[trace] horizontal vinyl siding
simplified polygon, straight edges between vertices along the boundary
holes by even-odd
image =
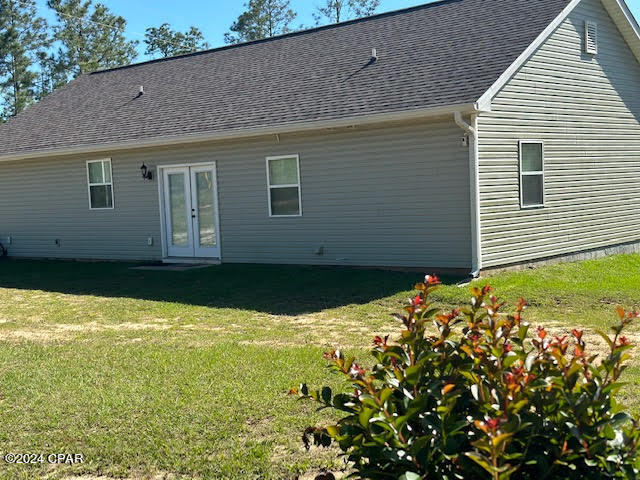
[[[489,267],[566,254],[640,240],[638,199],[640,192],[640,66],[599,0],[584,0],[580,4],[493,100],[491,114],[480,115],[480,183],[483,265]],[[545,208],[520,209],[518,140],[543,140],[545,147]],[[584,53],[584,20],[592,20],[598,23],[598,54],[594,56]]]
[[[88,156],[0,164],[0,241],[12,234],[11,255],[82,258],[127,259],[158,259],[162,257],[157,175],[157,166],[212,161],[217,162],[222,259],[226,262],[240,262],[444,267],[467,268],[470,264],[470,238],[468,152],[460,143],[461,132],[451,120],[357,129],[344,129],[320,134],[281,135],[279,143],[275,137],[211,144],[191,148],[150,150],[112,155],[115,210],[90,211],[88,207],[85,160],[110,155]],[[300,154],[300,165],[303,217],[271,219],[268,214],[265,156]],[[152,182],[142,180],[138,169],[143,162],[154,170],[156,177]],[[314,254],[320,246],[324,247],[324,256]],[[154,237],[154,246],[147,246],[148,236]],[[56,237],[61,240],[60,248],[54,244]]]
[[[43,257],[120,259],[129,258],[151,259],[157,257],[158,247],[147,247],[147,236],[154,236],[159,240],[159,227],[157,219],[157,184],[143,184],[139,171],[139,164],[135,165],[117,157],[112,158],[113,185],[115,210],[89,210],[86,167],[85,160],[105,157],[94,157],[0,163],[0,242],[5,243],[10,234],[13,242],[8,246],[10,255]],[[60,239],[60,247],[55,244],[55,239]]]

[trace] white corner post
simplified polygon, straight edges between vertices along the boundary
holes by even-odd
[[[470,123],[464,122],[461,112],[455,112],[454,117],[455,123],[464,131],[468,134],[469,142],[469,158],[470,200],[472,252],[472,267],[471,276],[475,278],[479,276],[482,266],[481,235],[480,204],[479,177],[479,158],[478,135],[478,113],[472,113],[470,117]]]

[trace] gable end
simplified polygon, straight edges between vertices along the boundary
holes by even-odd
[[[479,111],[491,111],[491,101],[509,81],[538,50],[542,46],[583,0],[571,0],[567,6],[547,27],[536,39],[509,67],[479,99],[476,104]],[[602,4],[615,24],[639,63],[640,61],[640,27],[631,12],[625,0],[602,0]],[[592,29],[593,34],[589,39],[585,31],[584,51],[590,54],[597,54],[597,24]]]

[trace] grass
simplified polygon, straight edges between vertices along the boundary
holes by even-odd
[[[78,465],[9,465],[0,460],[0,478],[69,478],[73,475],[100,475],[119,478],[162,478],[291,479],[329,467],[341,467],[333,451],[304,451],[299,437],[304,426],[331,420],[331,412],[320,412],[285,395],[289,387],[302,381],[339,387],[338,379],[328,374],[321,354],[332,345],[364,355],[373,334],[397,333],[397,326],[387,313],[399,310],[418,274],[335,268],[227,265],[183,272],[131,270],[127,264],[21,261],[0,262],[0,452],[82,453],[87,461]],[[523,295],[532,306],[526,313],[531,323],[546,323],[559,331],[578,326],[603,329],[613,322],[615,305],[640,306],[640,255],[623,255],[604,259],[494,275],[488,280],[509,303]],[[633,412],[640,412],[640,363],[634,361],[626,376],[630,384],[621,399]],[[437,295],[444,309],[468,300],[468,288],[455,285],[456,279],[449,279]]]

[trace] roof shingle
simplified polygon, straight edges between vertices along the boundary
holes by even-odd
[[[435,3],[260,41],[83,75],[29,108],[0,128],[0,155],[158,138],[176,135],[222,132],[228,130],[324,119],[329,120],[374,113],[392,112],[475,102],[568,4],[566,0],[444,0]],[[372,47],[377,49],[378,61],[369,64]],[[138,97],[138,85],[144,85],[145,94]]]

